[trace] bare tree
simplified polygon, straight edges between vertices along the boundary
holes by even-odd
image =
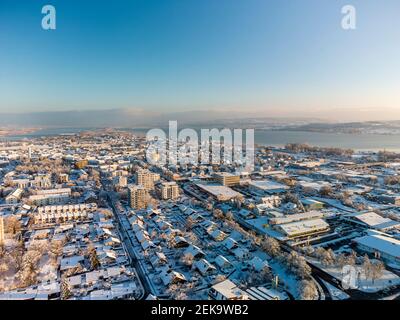
[[[366,279],[367,279],[371,278],[372,266],[372,264],[367,254],[366,253],[363,259],[363,269]]]
[[[88,257],[92,269],[97,270],[100,266],[100,262],[98,257],[97,252],[95,248],[92,243],[89,243],[87,248],[86,251],[86,256]]]
[[[346,264],[353,266],[356,264],[357,259],[357,255],[353,249],[350,254],[351,255],[348,255],[346,260]]]
[[[263,242],[262,240],[261,247],[267,254],[268,254],[272,257],[276,257],[280,255],[281,254],[281,250],[279,242],[275,239],[271,237],[266,237]]]
[[[311,269],[309,265],[307,263],[304,257],[292,250],[289,254],[285,255],[285,256],[282,260],[286,265],[290,271],[298,277],[302,279],[305,279],[310,278],[311,274]]]
[[[65,277],[62,278],[60,287],[61,291],[61,299],[64,300],[68,300],[73,295],[72,292],[71,288],[69,284],[69,283]]]
[[[234,217],[232,212],[230,211],[226,213],[226,219],[229,220],[233,220]]]
[[[333,191],[331,187],[332,186],[326,185],[324,186],[322,186],[319,192],[321,196],[329,196],[331,195]]]
[[[304,280],[300,282],[298,290],[300,300],[316,300],[318,297],[319,296],[317,287],[316,286],[313,281],[308,280]]]
[[[30,286],[34,284],[36,285],[38,272],[39,262],[42,256],[41,252],[37,250],[30,250],[25,253],[23,257],[22,268],[20,272],[19,273],[19,277],[21,284],[22,287]]]
[[[376,261],[372,263],[371,272],[371,278],[373,283],[376,281],[374,280],[380,279],[382,276],[385,270],[385,268],[384,264],[380,261]]]
[[[188,254],[184,254],[181,258],[181,263],[186,266],[189,267],[191,267],[193,265],[194,259],[193,255],[190,253],[186,253]]]
[[[6,248],[4,244],[5,243],[0,243],[0,259],[1,259],[5,256],[6,252]]]
[[[346,255],[342,253],[337,256],[336,262],[339,267],[342,267],[346,265],[347,263],[347,259]]]
[[[186,300],[187,298],[187,296],[181,285],[175,284],[171,284],[168,289],[167,292],[173,300]]]
[[[331,249],[325,250],[324,248],[320,247],[318,247],[315,252],[315,254],[324,266],[329,266],[334,264],[336,260],[336,257],[334,253]]]
[[[222,220],[224,217],[223,213],[221,209],[214,209],[213,211],[213,215],[215,219]]]
[[[21,224],[19,220],[14,216],[10,216],[5,219],[4,224],[5,233],[10,233],[14,235],[20,231],[21,229]]]
[[[23,246],[19,245],[12,249],[9,254],[11,259],[11,262],[16,272],[20,271],[22,269],[24,253],[24,249]]]

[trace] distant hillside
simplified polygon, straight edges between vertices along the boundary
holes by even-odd
[[[400,134],[400,121],[396,120],[397,121],[377,121],[361,122],[339,123],[310,123],[302,125],[292,125],[281,128],[278,130],[301,131],[315,132],[328,133],[337,133],[360,134]]]
[[[165,127],[169,120],[177,120],[179,125],[187,125],[207,127],[211,125],[217,127],[225,127],[227,126],[236,128],[241,127],[272,128],[290,125],[304,125],[311,122],[318,122],[318,119],[280,118],[275,118],[259,117],[255,114],[246,114],[242,112],[210,110],[204,111],[193,111],[173,112],[165,113],[148,111],[140,109],[110,109],[106,110],[76,111],[49,112],[15,113],[6,113],[0,114],[0,126],[51,127],[117,127],[121,128],[144,127]]]

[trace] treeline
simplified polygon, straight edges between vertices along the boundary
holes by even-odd
[[[393,161],[398,160],[400,157],[400,155],[397,153],[385,151],[379,151],[378,154],[378,161],[382,162]]]
[[[346,149],[330,147],[322,147],[312,146],[308,144],[294,143],[290,143],[285,146],[286,149],[290,151],[298,153],[299,152],[316,153],[320,153],[331,156],[349,156],[353,155],[354,151],[354,150],[350,149]]]

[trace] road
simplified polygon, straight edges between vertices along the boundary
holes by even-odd
[[[118,229],[122,237],[121,238],[129,255],[132,267],[135,269],[138,276],[144,292],[142,299],[146,298],[150,294],[154,292],[151,287],[151,285],[147,277],[147,275],[142,266],[136,255],[136,253],[134,249],[134,245],[130,237],[121,220],[121,216],[118,210],[116,209],[114,201],[110,194],[113,193],[112,192],[109,186],[109,181],[102,179],[102,184],[104,189],[107,193],[107,201],[113,212],[115,218],[118,223]]]
[[[115,217],[118,222],[119,230],[123,237],[123,241],[130,256],[133,266],[136,270],[139,277],[142,285],[144,289],[144,297],[147,297],[149,294],[154,293],[154,288],[152,288],[151,281],[148,280],[147,274],[139,260],[134,249],[134,245],[130,237],[121,220],[121,217],[118,211],[115,207],[113,200],[109,194],[107,196],[109,204],[113,211]]]

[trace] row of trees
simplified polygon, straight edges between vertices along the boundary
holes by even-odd
[[[317,287],[311,277],[311,269],[306,260],[303,256],[295,251],[291,251],[290,253],[283,252],[279,243],[276,239],[270,237],[266,237],[261,244],[262,249],[269,255],[274,258],[278,260],[286,269],[290,273],[300,280],[297,287],[298,289],[297,293],[299,298],[303,300],[313,300],[317,299],[319,295]]]
[[[387,185],[391,186],[396,185],[400,183],[400,176],[388,176],[384,178],[384,182],[386,186]]]
[[[20,172],[32,174],[40,172],[43,172],[55,174],[66,173],[69,171],[69,167],[63,164],[63,161],[60,159],[52,160],[45,158],[40,160],[40,165],[38,164],[26,162],[23,164],[16,166],[16,167],[15,171]]]
[[[357,254],[353,251],[347,255],[343,253],[337,255],[330,249],[326,249],[319,247],[311,254],[320,261],[322,265],[329,267],[330,266],[343,268],[345,265],[356,266],[357,264]],[[377,279],[381,278],[385,270],[384,264],[380,260],[375,260],[371,261],[367,255],[365,255],[362,261],[361,268],[364,274],[366,279],[370,279],[374,283]]]
[[[57,257],[61,254],[63,245],[61,241],[54,241],[49,244],[41,242],[33,242],[26,251],[23,242],[16,242],[12,243],[6,247],[2,246],[0,249],[0,279],[5,279],[7,274],[14,274],[16,275],[12,282],[6,284],[3,282],[0,290],[11,290],[17,288],[22,288],[36,284],[40,269],[40,263],[45,256],[49,258],[48,262],[56,268],[57,262]]]
[[[276,239],[270,237],[266,237],[261,243],[261,247],[267,254],[276,259],[280,261],[286,267],[289,272],[293,274],[297,277],[301,279],[309,279],[311,276],[311,269],[307,263],[304,257],[295,251],[291,251],[290,253],[283,252],[279,243]]]
[[[295,143],[291,143],[293,144],[287,144],[285,147],[286,149],[297,153],[301,152],[314,153],[318,153],[323,154],[329,156],[350,156],[355,152],[351,149],[331,148],[318,147],[307,144]]]

